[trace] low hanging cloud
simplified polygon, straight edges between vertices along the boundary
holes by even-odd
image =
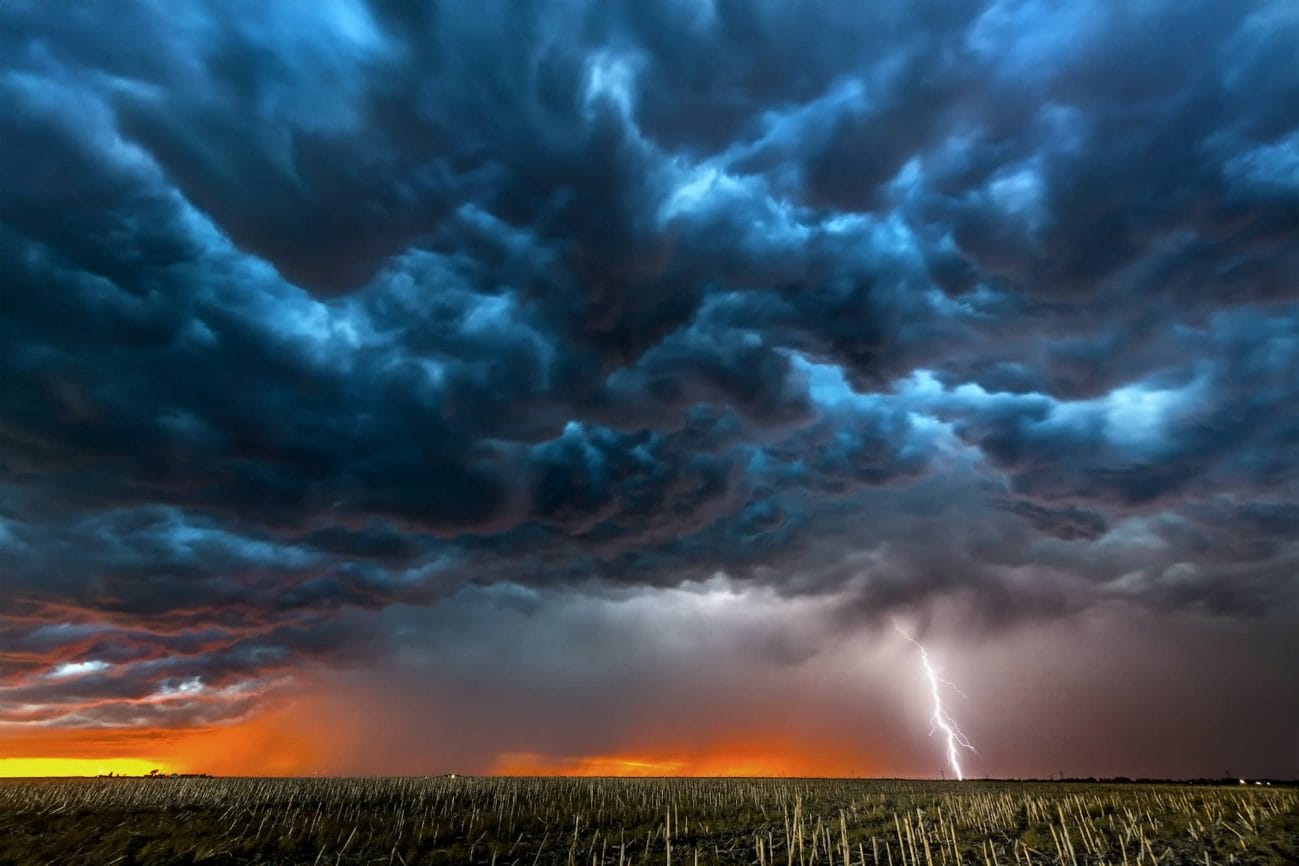
[[[468,587],[512,584],[546,592],[639,595],[716,579],[776,597],[833,599],[830,632],[959,599],[973,630],[1063,618],[1110,603],[1244,618],[1293,608],[1299,492],[1299,282],[1299,77],[1291,68],[1299,20],[1290,4],[1149,4],[1122,10],[1006,3],[544,3],[515,8],[339,3],[319,7],[137,4],[71,13],[21,1],[0,9],[0,269],[0,638],[0,722],[74,726],[193,725],[245,716],[277,682],[311,666],[377,666],[399,651],[383,611],[434,608]]]

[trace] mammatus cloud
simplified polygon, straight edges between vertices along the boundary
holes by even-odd
[[[0,159],[10,170],[0,188],[0,579],[3,583],[0,719],[25,726],[189,726],[245,716],[266,692],[313,666],[384,667],[402,649],[385,611],[435,611],[450,598],[493,585],[596,598],[729,581],[742,592],[824,600],[827,636],[956,600],[970,633],[1122,605],[1190,615],[1293,616],[1299,474],[1299,342],[1299,78],[1286,60],[1299,40],[1299,18],[1288,4],[1151,4],[1124,11],[1002,3],[602,4],[399,8],[343,2],[315,8],[133,5],[67,15],[27,2],[0,10]]]

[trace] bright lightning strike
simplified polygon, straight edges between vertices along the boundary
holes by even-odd
[[[944,710],[939,685],[944,684],[950,686],[959,694],[963,694],[955,685],[939,677],[929,660],[926,649],[895,621],[894,628],[919,649],[921,660],[930,688],[933,705],[930,733],[931,737],[935,729],[941,730],[945,736],[948,762],[957,779],[963,781],[964,776],[959,760],[959,748],[965,748],[977,754],[977,750],[961,731],[954,719]]]

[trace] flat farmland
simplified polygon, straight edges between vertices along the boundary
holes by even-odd
[[[0,782],[0,864],[123,864],[509,864],[775,864],[809,866],[891,866],[1063,864],[1299,864],[1299,791],[1284,787],[979,781],[958,783],[872,780],[748,779],[621,779],[436,777],[363,779],[259,779],[239,778],[12,780]]]

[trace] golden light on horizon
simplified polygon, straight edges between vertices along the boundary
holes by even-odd
[[[102,759],[54,757],[10,757],[0,759],[0,778],[84,777],[112,774],[116,775],[139,776],[149,774],[153,769],[163,773],[173,772],[172,768],[164,763],[141,758],[106,758]]]
[[[341,725],[338,713],[328,714],[315,703],[290,700],[269,706],[254,716],[224,724],[187,728],[44,728],[0,727],[0,777],[94,776],[104,774],[145,775],[155,768],[161,773],[266,776],[307,776],[318,769],[323,758],[346,749],[346,741],[331,738],[332,725]],[[331,725],[311,723],[320,718],[330,718]]]
[[[558,756],[526,752],[509,752],[499,755],[488,771],[489,775],[520,776],[625,776],[781,777],[796,776],[845,776],[873,772],[874,766],[849,750],[823,746],[819,748],[771,737],[743,738],[708,744],[693,749],[667,746],[662,752]]]
[[[146,775],[151,771],[228,776],[290,776],[455,772],[508,776],[831,776],[869,776],[886,770],[877,759],[841,737],[807,738],[768,728],[756,731],[712,732],[707,736],[631,737],[622,747],[599,752],[558,754],[535,750],[507,750],[452,766],[444,754],[420,765],[388,759],[366,766],[351,757],[369,744],[366,727],[345,709],[319,697],[300,696],[233,723],[199,728],[55,729],[0,729],[0,777]]]

